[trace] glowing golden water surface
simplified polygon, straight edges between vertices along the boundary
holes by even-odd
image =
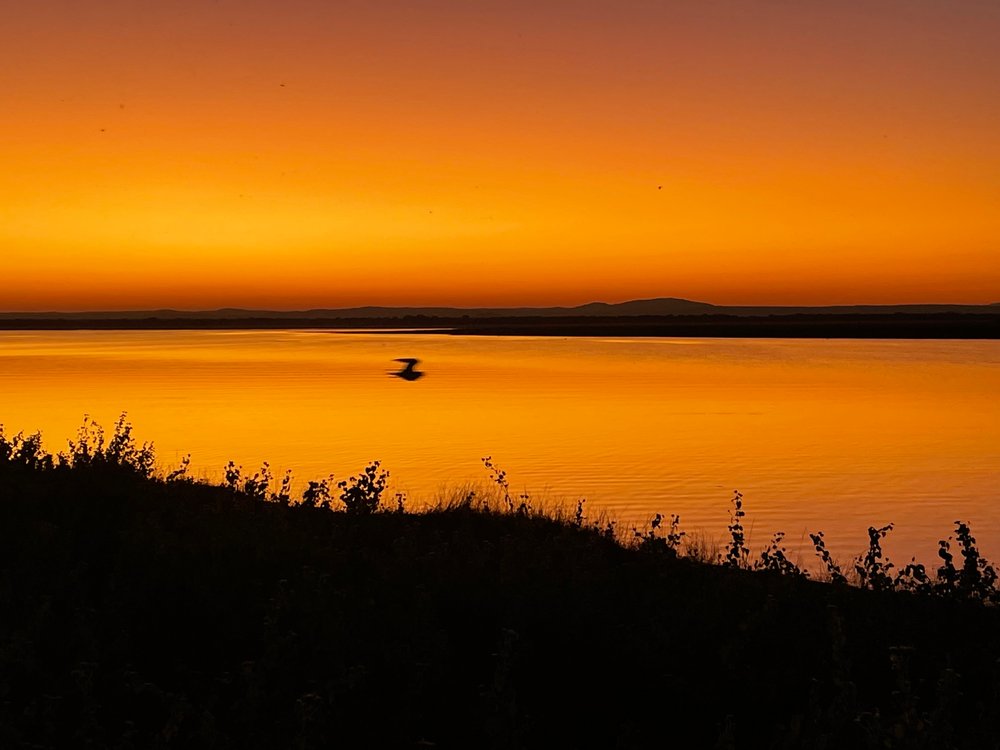
[[[174,466],[190,451],[195,474],[218,481],[229,458],[251,469],[267,459],[277,474],[290,467],[299,481],[355,473],[370,459],[379,459],[391,473],[393,485],[417,505],[468,483],[488,480],[480,458],[489,455],[508,472],[513,488],[537,501],[572,503],[585,496],[590,514],[606,508],[624,525],[641,524],[656,512],[681,514],[683,527],[723,535],[733,488],[745,493],[752,544],[759,547],[775,529],[785,530],[790,547],[798,547],[806,532],[823,529],[834,554],[845,559],[865,546],[867,526],[895,522],[889,551],[933,562],[936,545],[958,518],[971,522],[985,555],[1000,556],[1000,512],[997,507],[1000,446],[1000,342],[465,337],[395,333],[342,333],[322,331],[0,332],[0,420],[9,432],[42,430],[49,450],[63,449],[87,412],[107,427],[126,409],[141,439],[153,439],[162,465]],[[412,383],[386,376],[394,357],[419,357],[428,376]]]

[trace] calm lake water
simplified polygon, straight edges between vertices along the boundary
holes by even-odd
[[[153,439],[161,462],[169,468],[189,452],[197,475],[218,481],[229,458],[251,469],[267,459],[278,474],[290,467],[299,481],[356,473],[371,459],[380,459],[413,505],[489,479],[480,459],[489,455],[508,472],[513,489],[530,493],[533,502],[574,504],[584,496],[589,514],[607,509],[625,526],[644,523],[655,512],[680,514],[684,528],[723,537],[733,489],[744,492],[753,546],[782,529],[791,547],[808,546],[806,531],[824,530],[833,553],[844,560],[865,547],[867,526],[895,522],[889,552],[936,563],[936,544],[959,518],[970,522],[985,555],[1000,557],[1000,342],[469,337],[312,331],[0,332],[0,420],[9,432],[42,430],[49,450],[61,450],[88,413],[110,429],[120,411],[127,410],[140,439]],[[412,384],[386,375],[395,357],[418,356],[428,376]]]

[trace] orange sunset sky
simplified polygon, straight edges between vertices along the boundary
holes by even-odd
[[[519,305],[677,296],[725,304],[804,304],[922,302],[996,302],[1000,298],[1000,5],[992,0],[805,0],[664,2],[539,0],[386,2],[382,0],[36,0],[5,5],[0,40],[0,310],[258,307],[290,309],[375,304]]]

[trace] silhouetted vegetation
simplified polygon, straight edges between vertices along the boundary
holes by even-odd
[[[747,544],[743,496],[734,494],[727,545],[721,550],[680,528],[680,517],[656,515],[645,528],[624,535],[605,517],[587,518],[582,499],[573,511],[542,512],[525,494],[513,497],[506,473],[485,458],[496,493],[465,491],[427,511],[405,513],[402,495],[387,503],[388,473],[375,461],[347,480],[312,480],[296,493],[289,473],[278,481],[266,464],[252,474],[230,462],[219,486],[193,480],[188,457],[173,471],[158,473],[152,444],[138,443],[124,414],[109,437],[90,419],[62,453],[46,453],[39,434],[0,437],[0,747],[213,747],[222,748],[447,747],[1000,748],[1000,615],[996,568],[982,557],[964,521],[939,546],[940,567],[933,574],[914,560],[897,570],[881,547],[892,525],[869,529],[869,547],[844,574],[819,533],[811,534],[824,584],[790,560],[779,531],[756,553]]]

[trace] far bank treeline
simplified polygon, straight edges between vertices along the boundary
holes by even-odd
[[[662,337],[926,339],[1000,339],[1000,312],[963,313],[941,312],[937,313],[806,313],[759,315],[702,314],[692,315],[630,315],[490,316],[406,314],[374,317],[284,316],[249,315],[236,317],[67,317],[0,317],[0,330],[238,330],[305,329],[402,330],[414,333],[447,333],[455,335],[610,336]]]
[[[512,495],[504,470],[484,458],[494,489],[487,497],[463,492],[421,512],[410,512],[377,461],[353,477],[310,481],[293,494],[290,474],[276,479],[266,465],[252,474],[230,462],[218,487],[191,479],[188,460],[172,471],[158,470],[152,445],[138,443],[124,414],[109,436],[89,419],[59,455],[44,451],[40,435],[0,435],[0,745],[7,747],[671,747],[951,747],[1000,748],[1000,598],[994,566],[981,556],[965,523],[939,545],[939,565],[893,565],[880,547],[891,526],[870,529],[868,552],[844,566],[826,549],[821,532],[812,535],[824,582],[813,581],[786,556],[780,533],[759,551],[747,547],[742,495],[732,497],[728,541],[718,548],[683,533],[679,518],[656,516],[645,529],[621,530],[605,519],[588,519],[583,502],[571,510],[540,511],[527,495]]]

